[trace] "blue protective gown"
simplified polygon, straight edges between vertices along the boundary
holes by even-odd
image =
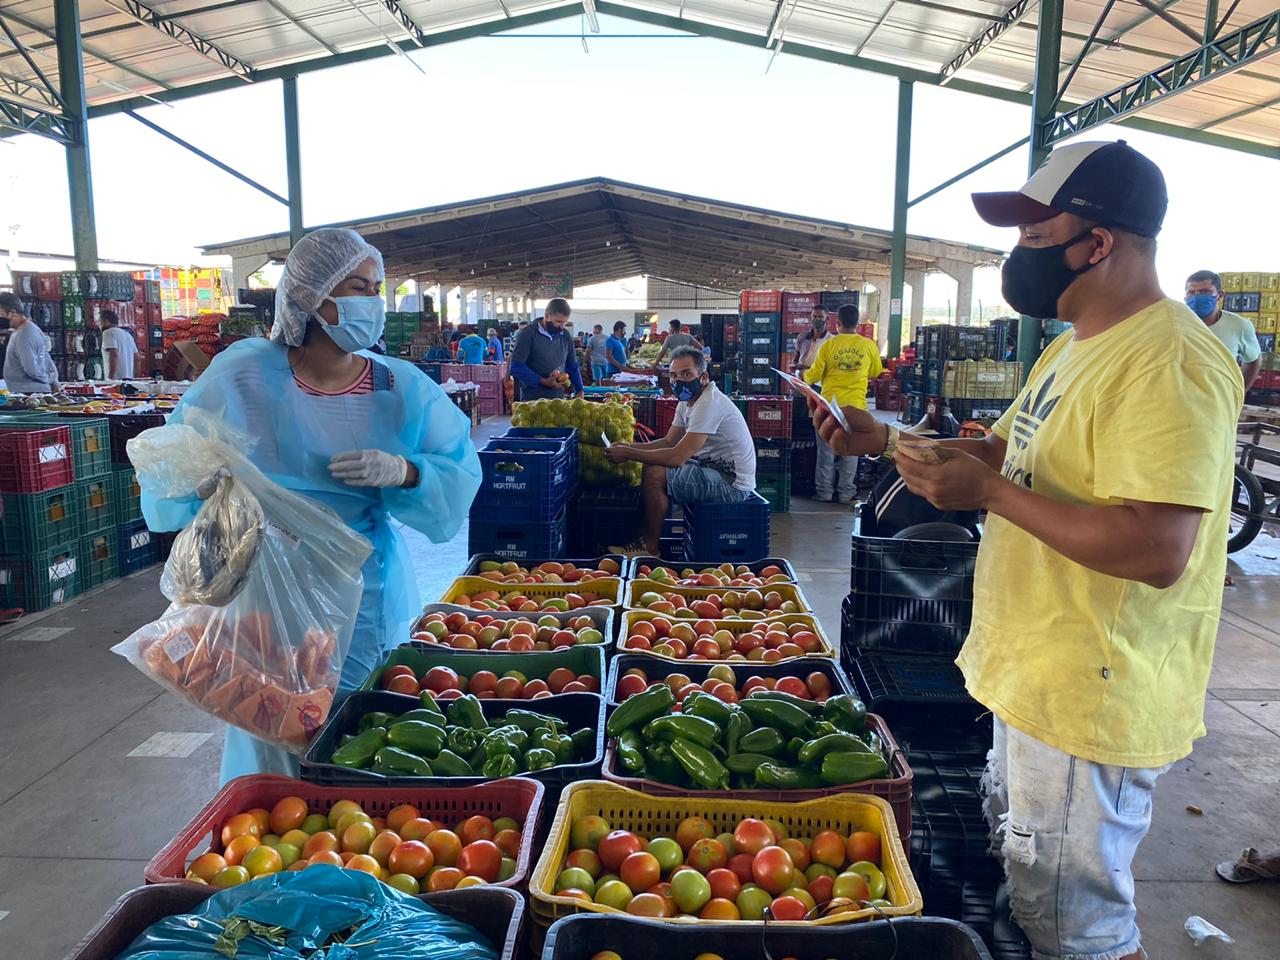
[[[404,539],[388,522],[391,516],[440,543],[456,535],[480,484],[481,472],[467,418],[436,384],[409,363],[389,357],[372,357],[393,373],[394,386],[365,395],[326,397],[304,394],[292,375],[286,346],[261,339],[246,339],[219,354],[170,415],[170,423],[182,423],[184,410],[195,407],[212,413],[231,426],[258,439],[249,459],[273,481],[331,507],[347,524],[370,540],[374,549],[363,568],[364,590],[351,644],[341,674],[338,698],[360,686],[381,661],[385,651],[407,639],[408,622],[421,611],[416,583]],[[418,469],[419,484],[412,488],[349,487],[329,476],[328,463],[335,453],[358,449],[378,449],[406,457]],[[298,774],[297,759],[281,748],[260,741],[239,728],[228,727],[220,781],[252,773]],[[201,502],[195,497],[160,499],[143,492],[142,509],[151,530],[180,530],[193,520]]]

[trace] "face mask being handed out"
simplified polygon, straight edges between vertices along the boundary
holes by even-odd
[[[690,381],[675,381],[673,384],[673,392],[676,398],[681,401],[688,402],[696,400],[703,390],[705,386],[700,378]]]
[[[322,321],[322,327],[329,337],[345,352],[350,353],[368,349],[378,342],[385,329],[385,300],[376,296],[348,296],[331,298],[337,308],[339,322],[335,325]]]
[[[1052,319],[1056,317],[1058,300],[1074,280],[1096,265],[1088,264],[1076,271],[1067,265],[1065,255],[1068,249],[1090,235],[1093,228],[1088,228],[1064,243],[1042,248],[1015,246],[1002,267],[1002,293],[1005,300],[1014,310],[1033,318]]]
[[[1186,304],[1200,319],[1206,319],[1212,315],[1217,307],[1218,299],[1215,294],[1199,293],[1188,295],[1185,299]]]

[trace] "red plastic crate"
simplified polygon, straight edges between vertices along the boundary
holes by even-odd
[[[70,428],[64,426],[36,429],[28,428],[10,428],[0,425],[0,491],[8,493],[39,493],[72,483],[74,477]]]
[[[504,412],[503,398],[499,396],[486,398],[481,396],[477,401],[477,407],[478,411],[481,416],[501,416]]]
[[[146,303],[146,281],[134,278],[134,302],[141,304]]]
[[[782,301],[783,295],[781,291],[773,290],[765,291],[743,291],[741,295],[741,313],[758,312],[780,312],[782,308]]]
[[[912,795],[913,773],[902,750],[883,719],[875,714],[867,714],[867,728],[879,736],[890,759],[889,777],[883,779],[864,781],[856,784],[827,787],[811,790],[789,790],[753,789],[717,791],[690,789],[628,776],[616,760],[616,739],[608,742],[602,767],[602,776],[606,780],[652,796],[672,796],[759,801],[801,802],[839,794],[857,793],[875,795],[888,803],[893,810],[899,833],[905,844],[910,836],[912,823]]]
[[[784,335],[797,335],[805,332],[811,329],[812,325],[811,315],[807,312],[795,314],[784,314],[782,325]]]
[[[222,848],[220,834],[223,823],[231,816],[260,806],[269,810],[281,799],[292,795],[306,800],[311,813],[323,813],[340,799],[355,800],[370,816],[383,816],[397,805],[408,803],[418,807],[426,818],[443,820],[452,825],[470,816],[511,817],[522,825],[521,844],[513,877],[494,886],[515,888],[524,883],[531,867],[532,851],[544,794],[544,784],[532,779],[520,777],[491,781],[470,787],[414,788],[359,786],[323,786],[279,775],[263,774],[236,778],[221,788],[176,837],[164,846],[144,868],[144,880],[149,884],[174,882],[200,886],[184,879],[188,863],[207,839],[207,851],[219,852]]]
[[[813,307],[821,305],[821,292],[802,293],[788,292],[784,291],[782,295],[781,308],[784,313],[803,313],[807,315]]]
[[[507,363],[497,364],[465,365],[466,376],[469,381],[479,384],[500,384],[507,374]]]
[[[792,399],[788,396],[762,396],[758,397],[754,396],[746,399],[746,419],[751,437],[760,438],[789,439],[792,435],[792,427],[794,415]]]
[[[61,277],[59,273],[46,273],[34,274],[34,291],[37,299],[43,301],[59,301],[63,299],[61,289]]]
[[[661,438],[666,436],[673,422],[678,401],[673,397],[658,397],[655,403],[655,437]]]

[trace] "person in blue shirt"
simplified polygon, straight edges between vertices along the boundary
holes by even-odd
[[[626,342],[626,325],[624,321],[617,321],[613,327],[613,332],[607,344],[609,375],[625,370],[628,360]]]
[[[543,317],[521,329],[515,338],[509,371],[517,383],[520,401],[563,398],[567,389],[560,379],[561,374],[567,375],[574,396],[581,398],[585,395],[581,372],[577,359],[575,341],[565,328],[572,309],[564,298],[554,298],[549,301]]]
[[[503,341],[499,336],[497,330],[493,328],[489,328],[488,333],[488,342],[490,357],[495,363],[502,363],[504,360],[504,352]]]
[[[485,340],[476,333],[475,329],[471,328],[466,335],[460,339],[458,347],[459,357],[462,363],[473,365],[483,364],[488,345]]]
[[[256,440],[249,458],[270,480],[328,507],[374,545],[362,571],[364,587],[349,651],[344,661],[334,705],[364,682],[390,649],[408,640],[410,620],[421,611],[413,563],[393,520],[416,529],[438,544],[452,539],[464,521],[482,477],[468,419],[441,389],[409,362],[369,352],[383,332],[386,305],[379,292],[384,275],[381,253],[352,230],[326,227],[304,236],[289,254],[276,291],[275,318],[269,339],[249,338],[233,344],[219,355],[186,393],[168,420],[180,425],[188,411],[203,411]],[[233,726],[227,730],[221,769],[221,781],[252,773],[298,774],[298,758]],[[201,503],[195,492],[183,497],[157,497],[141,475],[143,515],[154,532],[183,529],[194,519]]]

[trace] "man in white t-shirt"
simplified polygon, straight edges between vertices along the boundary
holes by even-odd
[[[1224,299],[1220,275],[1208,270],[1203,270],[1192,274],[1186,282],[1184,303],[1203,320],[1210,330],[1227,348],[1241,368],[1246,391],[1251,388],[1261,368],[1261,349],[1253,323],[1239,315],[1222,309]]]
[[[104,375],[107,380],[120,380],[133,378],[135,374],[136,343],[132,334],[120,327],[117,313],[109,309],[101,311],[100,320],[102,332],[102,344]]]
[[[755,489],[756,459],[754,443],[739,407],[711,383],[704,354],[694,346],[682,346],[672,351],[670,369],[672,388],[679,401],[672,425],[665,437],[649,443],[616,443],[605,451],[611,463],[632,461],[644,464],[642,487],[644,515],[641,537],[630,545],[609,548],[614,553],[656,556],[663,522],[672,499],[683,506],[692,503],[733,503],[745,501]]]

